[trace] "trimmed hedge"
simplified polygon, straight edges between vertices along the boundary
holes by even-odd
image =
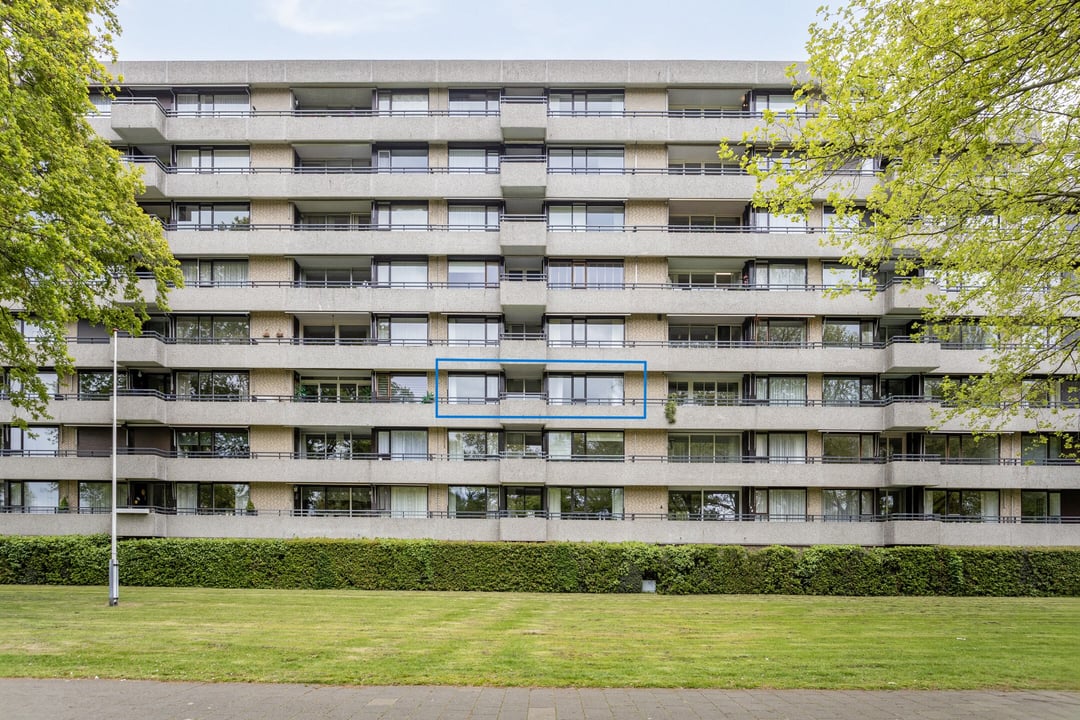
[[[763,594],[874,595],[1080,596],[1080,548],[1000,548],[816,546],[800,550],[779,546],[750,550],[737,546],[681,545],[662,546],[637,543],[482,543],[417,540],[329,540],[140,539],[120,542],[121,584],[131,586],[263,588],[557,592],[640,592],[642,579],[655,579],[658,592],[668,594],[758,593]],[[106,585],[109,539],[104,536],[21,537],[5,536],[0,537],[0,584]]]

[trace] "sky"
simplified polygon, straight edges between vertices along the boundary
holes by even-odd
[[[668,59],[799,60],[805,57],[806,30],[822,0],[118,0],[117,13],[124,32],[116,42],[120,60],[303,59]]]

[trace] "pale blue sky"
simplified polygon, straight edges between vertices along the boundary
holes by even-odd
[[[125,32],[117,42],[121,60],[182,59],[395,59],[743,59],[803,60],[806,30],[822,0],[182,0],[119,0],[118,15]]]

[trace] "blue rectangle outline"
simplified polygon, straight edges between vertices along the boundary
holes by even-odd
[[[435,357],[434,413],[436,419],[498,419],[521,420],[646,420],[648,409],[647,377],[648,373],[646,360],[591,360],[557,359],[499,358],[494,359]],[[502,415],[439,414],[439,367],[441,362],[490,363],[571,364],[641,365],[643,373],[643,402],[641,415]]]

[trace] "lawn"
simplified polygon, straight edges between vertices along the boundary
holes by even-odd
[[[444,684],[526,686],[597,686],[831,688],[923,688],[1080,689],[1080,599],[983,598],[589,595],[122,588],[120,607],[107,608],[107,590],[99,587],[0,586],[5,629],[0,634],[0,677],[85,677],[350,684]]]

